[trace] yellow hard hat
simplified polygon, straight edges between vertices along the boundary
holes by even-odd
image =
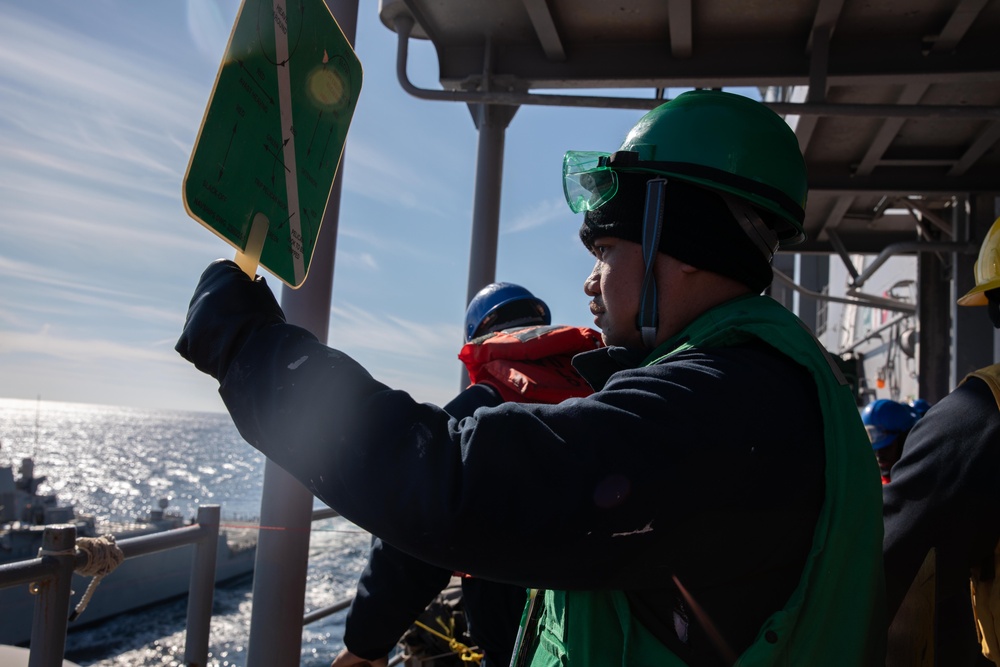
[[[982,243],[978,257],[974,267],[976,286],[958,300],[958,304],[962,306],[984,306],[988,304],[985,292],[994,289],[1000,288],[1000,217],[992,225]]]

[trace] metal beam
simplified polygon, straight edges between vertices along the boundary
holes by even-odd
[[[406,68],[408,57],[408,38],[414,23],[411,17],[402,14],[395,19],[398,42],[396,68],[398,80],[404,91],[420,99],[478,104],[500,104],[509,106],[532,105],[650,110],[667,101],[659,97],[643,98],[545,94],[517,92],[513,82],[508,80],[504,90],[484,90],[426,89],[417,87],[409,80]],[[1000,120],[1000,106],[857,104],[822,104],[767,102],[766,105],[780,115],[804,115],[892,118],[952,118],[959,119],[980,118]],[[483,81],[482,74],[477,74],[476,81]],[[500,82],[503,77],[493,77]]]
[[[971,175],[954,178],[945,177],[939,169],[921,169],[887,168],[877,170],[870,175],[853,175],[845,172],[843,167],[812,164],[809,170],[809,193],[814,194],[884,194],[888,196],[904,196],[916,194],[949,196],[969,192],[995,192],[1000,181],[1000,174],[996,168]]]
[[[991,148],[1000,140],[1000,123],[993,122],[988,123],[965,152],[948,173],[948,176],[958,176],[963,174]]]
[[[814,20],[806,46],[806,53],[810,53],[813,49],[813,39],[817,29],[821,27],[827,28],[827,37],[831,38],[839,20],[844,4],[844,0],[820,0],[814,16]]]
[[[532,89],[553,89],[754,86],[782,86],[805,85],[809,83],[810,63],[799,42],[792,39],[699,38],[697,54],[685,59],[650,56],[667,53],[666,39],[630,40],[624,37],[620,40],[580,44],[565,43],[568,55],[566,62],[554,63],[542,58],[534,40],[506,42],[497,62],[497,72]],[[993,44],[978,40],[967,41],[959,51],[946,57],[928,57],[921,50],[917,40],[881,37],[876,41],[832,45],[828,70],[828,86],[869,85],[897,86],[912,83],[950,84],[996,82],[1000,79],[1000,54]],[[467,88],[474,86],[481,58],[475,41],[437,43],[440,66],[440,81],[445,88]]]
[[[810,115],[800,116],[796,124],[795,129],[799,144],[800,152],[805,155],[819,120],[820,116]]]
[[[857,279],[859,275],[857,269],[852,261],[846,248],[835,229],[831,229],[826,231],[830,242],[839,257],[853,279]]]
[[[831,30],[829,26],[818,26],[813,31],[811,40],[809,89],[807,101],[811,103],[821,103],[826,101],[827,85],[827,78],[829,62],[830,34]]]
[[[891,244],[910,241],[915,237],[913,232],[907,233],[893,232],[877,233],[865,232],[863,233],[841,233],[837,235],[842,241],[847,252],[851,254],[863,254],[876,255]],[[787,252],[828,255],[837,254],[837,249],[828,240],[808,239],[802,243],[787,249]]]
[[[948,53],[953,51],[959,42],[966,34],[974,21],[989,0],[962,0],[957,6],[939,35],[933,38],[933,44],[931,51],[935,53]]]
[[[546,0],[522,0],[543,50],[550,61],[557,62],[562,62],[566,60],[566,53],[550,9]]]
[[[791,278],[777,269],[773,269],[774,278],[801,294],[820,301],[824,301],[869,307],[905,313],[911,315],[916,312],[916,305],[873,295],[855,292],[846,297],[840,297],[810,290],[798,284]]]
[[[691,57],[693,53],[692,9],[691,0],[668,0],[668,11],[669,33],[671,54],[677,59],[686,59]]]
[[[970,243],[938,242],[932,242],[910,241],[893,244],[883,249],[871,264],[863,270],[859,276],[850,281],[850,286],[856,288],[860,287],[890,258],[896,255],[912,253],[945,252],[973,255],[978,254],[978,247]]]
[[[887,118],[882,122],[881,126],[869,146],[868,150],[857,168],[856,173],[866,175],[871,173],[895,138],[904,124],[905,119],[897,118]],[[914,105],[918,103],[929,88],[929,84],[912,84],[905,86],[897,101],[900,105]]]
[[[893,104],[811,103],[807,102],[802,104],[788,103],[765,103],[778,114],[790,114],[847,117],[934,119],[981,119],[1000,120],[1000,106]]]
[[[826,100],[828,82],[827,77],[829,65],[829,44],[843,8],[844,0],[820,0],[809,35],[805,49],[806,54],[810,54],[810,83],[807,95],[810,102],[821,102]],[[799,143],[800,151],[805,155],[819,120],[817,115],[799,116],[795,124],[795,130]],[[822,84],[818,83],[816,69],[818,65],[815,61],[814,44],[818,31],[825,41],[823,45],[822,68]],[[816,93],[816,87],[822,86],[822,94]]]
[[[931,210],[920,201],[906,197],[898,199],[897,203],[902,205],[921,218],[929,221],[942,232],[950,237],[952,236],[954,223],[945,220]]]
[[[936,167],[952,167],[959,161],[954,159],[940,158],[888,158],[882,157],[877,160],[876,166],[885,167],[902,167],[906,168],[913,167],[919,168]]]
[[[840,223],[854,201],[855,196],[849,193],[845,193],[837,198],[829,212],[821,228],[819,236],[820,240],[824,238],[824,233],[832,232]],[[817,192],[816,188],[810,185],[810,192]]]

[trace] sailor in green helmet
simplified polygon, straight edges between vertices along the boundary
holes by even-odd
[[[215,262],[201,276],[177,350],[200,369],[221,380],[220,392],[245,439],[304,483],[318,498],[385,541],[427,562],[530,589],[515,664],[604,667],[608,665],[873,666],[884,662],[884,597],[880,479],[850,387],[800,320],[761,292],[771,283],[771,259],[779,246],[801,240],[807,178],[796,138],[782,119],[754,100],[723,92],[692,90],[644,115],[615,153],[567,153],[562,170],[569,207],[585,214],[579,236],[597,260],[583,287],[607,347],[577,355],[573,363],[597,391],[553,405],[504,403],[459,421],[377,381],[346,354],[326,347],[304,330],[288,325],[262,278],[251,281],[232,262]]]

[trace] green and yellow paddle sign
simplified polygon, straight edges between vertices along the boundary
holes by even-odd
[[[299,287],[306,278],[325,210],[362,83],[362,69],[354,51],[323,0],[244,0],[236,19],[188,167],[183,186],[184,205],[189,214],[237,249],[237,261],[252,276],[258,263],[291,287]]]

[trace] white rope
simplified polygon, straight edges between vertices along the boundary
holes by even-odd
[[[85,609],[103,577],[113,572],[124,559],[124,554],[117,545],[113,535],[108,534],[97,538],[91,538],[81,537],[76,540],[76,551],[86,555],[86,560],[83,564],[76,567],[75,571],[81,575],[93,577],[84,594],[74,610],[70,615],[69,621],[75,620]]]

